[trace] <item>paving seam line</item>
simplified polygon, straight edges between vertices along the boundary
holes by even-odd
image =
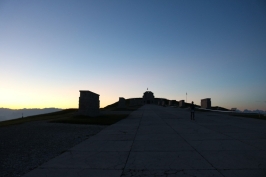
[[[131,146],[130,149],[130,150],[127,157],[125,164],[125,165],[122,170],[122,172],[120,176],[121,177],[122,177],[123,173],[124,175],[126,165],[127,165],[130,154],[135,140],[136,138],[137,133],[139,129],[143,116],[144,113],[146,109],[145,108],[142,112],[140,122],[139,120],[139,124],[136,132]]]

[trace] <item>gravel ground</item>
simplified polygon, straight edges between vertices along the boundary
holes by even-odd
[[[57,123],[48,123],[43,121],[41,122],[31,122],[19,125],[16,125],[8,127],[0,127],[0,177],[16,177],[21,176],[26,173],[46,162],[50,159],[55,157],[62,153],[68,149],[83,141],[89,137],[97,133],[107,126],[89,125],[63,124]]]

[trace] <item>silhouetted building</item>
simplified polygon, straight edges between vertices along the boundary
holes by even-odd
[[[149,91],[146,91],[143,95],[143,104],[154,104],[154,96],[153,92]]]
[[[202,99],[201,102],[201,108],[210,109],[211,109],[211,99],[209,98],[204,98],[206,99]]]
[[[82,91],[81,89],[80,93],[79,102],[79,107],[78,114],[90,116],[94,117],[99,115],[99,108],[100,104],[99,97],[100,95],[97,94],[90,91]]]
[[[179,103],[179,107],[184,107],[185,105],[185,101],[184,100],[180,100]]]

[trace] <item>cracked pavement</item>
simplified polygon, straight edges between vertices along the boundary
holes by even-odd
[[[201,177],[225,177],[266,176],[266,121],[254,119],[235,117],[219,113],[203,112],[195,112],[195,121],[190,120],[190,113],[185,109],[169,107],[163,107],[155,105],[145,105],[133,112],[125,119],[118,122],[104,129],[100,132],[51,160],[28,173],[23,177],[34,177],[32,176],[45,177],[61,176],[70,177],[78,176],[103,177],[101,176],[116,177],[156,176],[168,177],[175,177],[173,176],[188,177],[194,176]]]

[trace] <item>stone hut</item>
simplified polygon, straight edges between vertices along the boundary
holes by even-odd
[[[80,90],[79,105],[79,107],[78,114],[82,115],[86,115],[89,116],[94,117],[99,115],[99,108],[100,104],[99,97],[100,95],[87,90]]]
[[[184,107],[185,105],[185,101],[184,100],[180,100],[179,103],[179,107]]]
[[[211,109],[211,98],[204,98],[206,99],[201,99],[201,108],[210,109]]]

